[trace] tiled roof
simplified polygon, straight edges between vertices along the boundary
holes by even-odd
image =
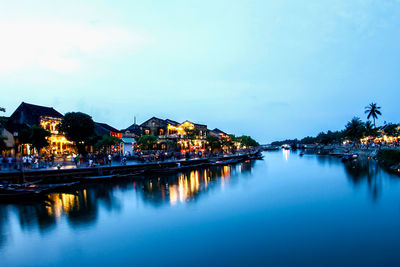
[[[105,123],[100,123],[96,122],[95,124],[96,124],[110,132],[114,132],[119,133],[120,131],[113,127]]]
[[[45,116],[57,118],[61,118],[64,116],[53,108],[51,107],[40,106],[23,102],[22,102],[20,106],[28,110],[34,114],[38,116]]]

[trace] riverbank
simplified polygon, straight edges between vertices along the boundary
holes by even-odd
[[[187,159],[179,160],[160,161],[149,163],[134,163],[123,165],[113,165],[109,166],[105,165],[94,167],[71,168],[63,169],[51,168],[53,169],[40,169],[20,170],[16,171],[0,172],[0,180],[9,183],[16,183],[33,182],[39,180],[45,182],[62,182],[71,180],[74,177],[96,176],[117,175],[129,175],[141,171],[145,171],[148,173],[156,172],[162,170],[179,166],[181,167],[188,168],[191,166],[209,166],[216,163],[232,160],[246,160],[257,154],[259,152],[255,152],[251,153],[247,153],[231,155],[227,155],[210,158]]]
[[[398,149],[382,149],[378,152],[377,157],[377,159],[380,165],[389,170],[396,173],[400,173],[400,150]]]
[[[336,156],[340,157],[347,156],[357,155],[357,158],[361,160],[372,159],[377,160],[379,164],[382,167],[393,173],[400,174],[400,150],[392,148],[368,147],[354,147],[334,145],[328,146],[317,146],[310,148],[305,149],[306,152],[321,155],[325,155]]]

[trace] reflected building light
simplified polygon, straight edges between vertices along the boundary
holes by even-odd
[[[204,180],[204,188],[207,189],[208,185],[208,177],[207,172],[205,169],[203,174]]]
[[[282,150],[285,161],[288,161],[290,153],[290,150],[286,149],[284,149]]]
[[[169,186],[169,191],[170,203],[171,205],[175,205],[178,201],[178,191],[175,185],[171,185],[173,186]]]
[[[78,209],[78,211],[80,207],[79,202],[79,198],[73,194],[69,194],[64,193],[60,194],[53,194],[49,195],[49,197],[52,203],[52,205],[46,208],[47,211],[49,216],[54,216],[55,218],[59,218],[64,214],[68,214],[74,209]],[[86,190],[83,191],[84,195],[85,205],[86,203]]]
[[[86,207],[88,205],[87,202],[87,191],[88,190],[84,189],[83,192],[84,202]]]

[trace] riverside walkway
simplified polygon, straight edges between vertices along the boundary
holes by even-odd
[[[152,170],[172,167],[176,167],[178,163],[182,166],[187,166],[203,164],[205,166],[215,161],[234,159],[244,159],[255,153],[241,153],[243,154],[226,155],[209,158],[195,158],[191,159],[169,160],[150,162],[144,163],[131,160],[124,164],[114,160],[111,165],[101,165],[93,167],[89,167],[84,164],[78,167],[71,163],[64,164],[58,168],[57,166],[35,169],[26,168],[20,169],[4,170],[0,171],[0,181],[14,183],[20,183],[40,180],[50,182],[66,181],[77,176],[98,176],[114,174],[123,174],[128,175],[136,171],[145,170]]]

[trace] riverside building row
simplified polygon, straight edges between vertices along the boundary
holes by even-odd
[[[229,140],[229,135],[219,129],[209,130],[206,125],[194,123],[188,120],[181,123],[170,119],[163,119],[152,117],[141,124],[137,124],[135,119],[133,124],[125,129],[119,130],[105,123],[95,122],[95,133],[100,136],[107,135],[118,137],[121,141],[120,145],[113,147],[113,150],[125,154],[133,154],[134,148],[137,140],[144,135],[153,135],[158,137],[157,148],[163,150],[198,151],[204,150],[207,136],[212,135],[221,139]],[[6,138],[5,142],[9,148],[8,154],[15,155],[16,153],[29,154],[35,153],[29,144],[22,144],[19,139],[22,131],[34,125],[40,126],[52,133],[48,138],[49,146],[43,149],[42,153],[57,155],[59,156],[76,152],[73,142],[69,141],[63,133],[57,130],[57,126],[63,118],[63,114],[51,107],[40,106],[22,102],[10,117],[2,117],[6,121],[0,135]],[[186,137],[190,134],[191,136],[190,140]]]

